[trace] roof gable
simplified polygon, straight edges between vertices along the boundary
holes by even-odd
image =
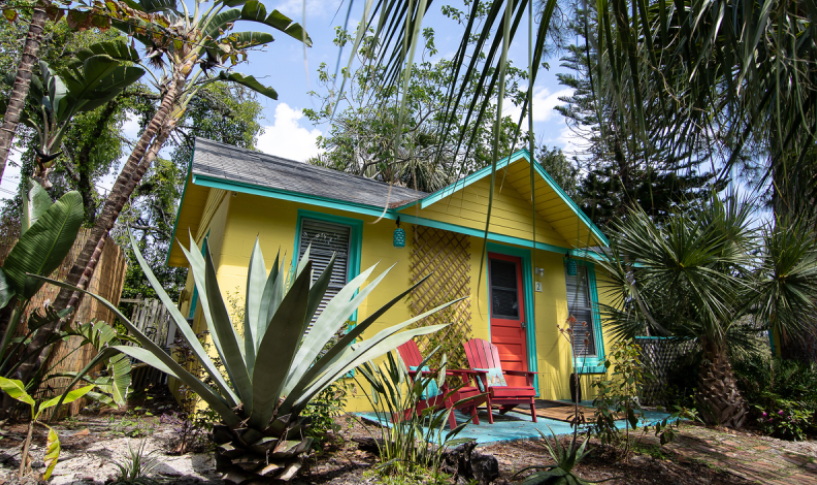
[[[609,242],[602,232],[552,178],[539,163],[533,163],[534,177],[532,191],[530,172],[531,165],[529,151],[522,149],[496,163],[496,185],[494,193],[495,201],[500,193],[511,188],[526,202],[529,212],[532,203],[535,203],[537,218],[555,231],[571,248],[585,248],[597,246],[608,246]],[[483,193],[485,198],[489,197],[492,167],[488,166],[416,202],[403,207],[417,206],[424,212],[436,205],[443,204],[450,205],[458,198],[464,201],[468,193],[477,190]],[[527,217],[530,228],[527,238],[532,234],[531,213],[527,212]],[[492,226],[498,210],[494,207],[491,211]],[[481,222],[484,229],[487,211]]]

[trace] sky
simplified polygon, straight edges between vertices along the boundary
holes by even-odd
[[[259,137],[258,148],[267,153],[304,162],[319,152],[314,141],[326,131],[326,126],[313,126],[301,111],[305,108],[319,108],[318,102],[307,93],[316,88],[316,69],[324,61],[333,73],[338,60],[338,47],[333,44],[335,27],[343,24],[348,3],[341,4],[341,0],[299,0],[267,0],[268,11],[274,8],[304,24],[313,42],[313,46],[305,51],[301,43],[279,32],[267,29],[277,39],[262,50],[250,52],[249,61],[236,67],[236,72],[253,75],[261,82],[274,88],[278,93],[278,101],[259,96],[263,109],[264,134]],[[551,71],[541,70],[534,89],[534,127],[537,138],[542,143],[563,148],[568,155],[579,154],[583,143],[567,127],[561,115],[552,108],[561,103],[558,98],[571,94],[571,90],[559,85],[555,74],[563,71],[557,56],[546,60],[551,66]],[[448,4],[464,9],[459,0],[449,0],[433,4],[422,26],[435,28],[438,53],[431,61],[453,57],[463,28],[454,21],[444,18],[440,12],[442,6]],[[0,199],[12,197],[20,180],[19,167],[19,150],[13,150],[0,187]],[[508,54],[516,66],[527,66],[527,48],[519,38]],[[124,158],[96,186],[103,193],[111,188]],[[349,26],[353,30],[362,16],[363,1],[357,1],[350,17]],[[136,139],[138,126],[134,119],[122,126],[123,135]],[[266,30],[257,24],[246,24],[238,29]],[[505,114],[518,115],[520,109],[510,106],[505,109]],[[342,65],[348,61],[349,48],[343,51]],[[303,22],[304,8],[307,17]]]

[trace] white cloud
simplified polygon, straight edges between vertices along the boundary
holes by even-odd
[[[305,116],[299,109],[294,109],[282,102],[276,106],[274,125],[266,126],[264,134],[259,137],[258,148],[265,153],[290,159],[304,162],[309,158],[318,154],[319,150],[316,145],[317,138],[321,135],[321,131],[317,129],[310,130],[300,125],[299,120]]]
[[[333,15],[337,10],[341,0],[284,0],[278,4],[275,8],[299,23],[303,17],[304,1],[306,5],[307,25],[310,17],[322,17],[328,14]]]
[[[549,89],[542,87],[535,90],[533,98],[533,117],[535,122],[547,121],[560,114],[553,107],[565,105],[559,98],[573,95],[574,90],[569,88],[561,90],[551,93]],[[506,116],[510,115],[514,120],[518,120],[521,110],[521,106],[515,106],[509,102],[503,110],[503,114]]]
[[[562,146],[562,149],[565,154],[570,157],[575,156],[581,157],[586,154],[590,147],[590,142],[570,128],[571,127],[564,126],[561,131],[558,138],[555,141]]]

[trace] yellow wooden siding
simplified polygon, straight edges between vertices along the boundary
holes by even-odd
[[[242,298],[246,283],[246,270],[254,240],[259,236],[268,271],[278,250],[289,260],[295,252],[294,241],[299,208],[363,220],[361,270],[379,262],[375,276],[397,262],[387,278],[358,309],[358,322],[365,318],[411,284],[409,263],[412,246],[413,228],[411,224],[403,224],[409,240],[405,248],[394,248],[392,242],[395,222],[384,219],[374,224],[376,218],[332,210],[300,206],[296,203],[243,194],[222,198],[208,225],[212,251],[217,264],[217,273],[222,294],[225,298],[228,291]],[[535,329],[541,398],[566,400],[569,396],[569,377],[571,370],[570,348],[558,332],[556,324],[564,324],[567,318],[567,300],[562,255],[545,251],[536,251],[532,256],[532,266],[544,268],[544,276],[533,276],[533,281],[543,283],[543,292],[534,292],[535,308]],[[471,244],[472,336],[490,340],[486,267],[478,262],[482,251],[482,238],[472,237]],[[406,299],[380,318],[363,336],[368,338],[383,329],[412,318]],[[349,401],[348,410],[367,410],[370,404],[361,393]],[[520,199],[508,194],[506,186],[498,200],[508,205],[517,204]],[[205,327],[197,315],[197,331]],[[597,278],[601,284],[603,278],[597,268]],[[188,288],[192,291],[192,281],[188,277]],[[605,348],[609,350],[609,342],[605,340]],[[187,229],[179,227],[181,233]],[[441,201],[434,206],[446,203]]]
[[[403,210],[402,213],[431,220],[479,230],[484,230],[488,212],[489,200],[490,178],[484,178],[423,209],[416,205]],[[529,240],[533,232],[532,207],[529,201],[520,195],[517,191],[507,180],[503,184],[501,170],[496,177],[494,197],[492,203],[490,232],[503,235]],[[552,245],[568,248],[572,247],[565,238],[558,233],[548,221],[539,216],[536,221],[536,241]]]

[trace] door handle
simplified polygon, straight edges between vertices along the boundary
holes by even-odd
[[[525,322],[520,322],[521,327],[522,329],[526,329],[526,325]]]

